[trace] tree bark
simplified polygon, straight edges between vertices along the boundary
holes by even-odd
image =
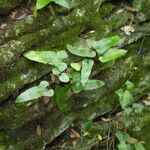
[[[72,0],[70,4],[71,6],[70,11],[52,4],[48,10],[39,11],[37,18],[35,18],[29,13],[22,19],[15,18],[15,21],[8,17],[11,22],[6,22],[2,19],[1,28],[7,23],[7,26],[0,30],[0,44],[0,103],[1,101],[0,110],[0,144],[7,149],[12,147],[16,150],[35,149],[40,150],[66,130],[75,120],[81,121],[92,119],[111,111],[118,105],[118,98],[114,92],[122,86],[126,80],[130,80],[136,85],[133,94],[136,101],[148,92],[150,88],[149,66],[150,52],[148,50],[150,46],[149,42],[150,38],[150,24],[149,20],[150,13],[149,9],[150,1],[145,2],[141,2],[141,11],[136,13],[128,10],[125,6],[115,5],[107,1],[97,1],[97,2],[81,0]],[[42,100],[33,102],[29,105],[21,104],[19,105],[14,102],[15,98],[24,90],[33,85],[38,83],[41,79],[49,77],[51,74],[51,67],[47,65],[43,65],[38,63],[32,62],[23,57],[23,53],[30,50],[61,50],[63,49],[68,53],[66,49],[66,44],[77,45],[81,44],[81,40],[84,44],[89,40],[98,40],[104,37],[118,34],[122,39],[119,46],[128,50],[128,54],[124,57],[116,61],[114,66],[110,68],[100,63],[96,63],[93,78],[99,79],[103,80],[107,85],[102,88],[96,90],[75,94],[70,90],[72,86],[68,84],[66,85],[58,84],[54,85],[55,94],[48,104],[45,105]],[[54,102],[59,96],[60,91],[63,93],[66,101],[66,112],[61,112]],[[136,31],[129,36],[124,33],[120,28],[131,23],[132,22]],[[73,60],[78,62],[79,58],[70,55],[67,61],[68,65]],[[42,132],[40,136],[36,134],[36,129],[40,124]],[[11,7],[7,7],[7,12],[14,7],[20,4],[21,0]],[[134,0],[132,5],[136,7],[138,1]],[[0,6],[0,11],[5,12]],[[141,53],[145,53],[142,58]]]

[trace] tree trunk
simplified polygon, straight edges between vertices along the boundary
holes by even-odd
[[[70,9],[68,10],[53,4],[44,10],[40,10],[36,18],[34,18],[31,14],[30,8],[27,7],[28,10],[24,11],[20,7],[10,11],[13,8],[19,5],[22,1],[13,2],[10,0],[4,0],[8,2],[8,5],[2,5],[0,0],[0,14],[5,14],[9,16],[0,16],[1,23],[0,38],[0,103],[1,101],[0,110],[0,142],[1,146],[7,149],[23,150],[27,149],[40,150],[44,149],[46,145],[50,143],[67,129],[76,120],[82,122],[85,120],[93,119],[97,117],[113,110],[118,104],[118,97],[114,92],[124,85],[126,80],[131,80],[135,85],[134,94],[135,102],[150,90],[150,84],[149,66],[150,52],[148,51],[150,47],[150,21],[149,23],[150,15],[150,0],[140,1],[141,7],[140,12],[131,11],[126,5],[114,4],[108,1],[104,1],[78,0],[70,0]],[[42,79],[48,79],[52,83],[50,79],[51,71],[51,67],[47,65],[43,65],[26,59],[23,57],[23,53],[30,50],[66,50],[66,44],[79,45],[88,41],[98,40],[111,35],[119,35],[122,39],[119,46],[129,50],[126,56],[116,61],[114,66],[109,67],[100,63],[96,63],[94,72],[92,76],[94,78],[103,80],[106,84],[103,88],[86,92],[75,94],[71,91],[71,84],[55,84],[53,88],[55,89],[55,94],[48,104],[44,104],[43,100],[35,101],[29,105],[21,104],[17,105],[14,101],[19,94],[30,86],[35,85]],[[55,103],[56,98],[65,98],[66,104],[66,112],[61,112]],[[126,35],[120,28],[130,24],[131,22],[134,26],[135,30],[130,36]],[[78,62],[79,58],[70,55],[67,61],[68,65],[73,60]],[[40,125],[41,135],[37,135],[36,130]],[[133,0],[132,6],[137,6],[138,0]],[[9,10],[12,15],[8,14]],[[63,94],[60,96],[60,92]]]

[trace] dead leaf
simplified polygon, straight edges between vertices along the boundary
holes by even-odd
[[[73,138],[79,138],[80,136],[80,134],[78,132],[73,129],[71,129],[71,132],[70,137]]]
[[[1,25],[0,28],[3,29],[8,26],[7,25],[6,23],[5,23]]]
[[[85,132],[84,131],[83,136],[88,136],[89,135],[90,136],[89,132]]]
[[[50,99],[50,97],[44,96],[43,98],[43,102],[45,105],[49,103]]]
[[[14,11],[14,13],[13,11],[11,15],[10,18],[14,19],[17,13],[17,11]]]
[[[42,129],[40,125],[37,125],[36,130],[36,134],[39,136],[43,135],[42,134]]]
[[[70,136],[71,138],[75,138],[75,135],[72,133],[70,133]]]
[[[136,30],[133,28],[133,26],[128,25],[123,27],[120,29],[126,33],[124,34],[130,35],[132,35],[130,34]]]
[[[107,122],[108,122],[112,119],[108,118],[101,117],[102,121]]]
[[[49,75],[51,76],[51,80],[54,82],[56,80],[56,76],[53,74]]]
[[[150,96],[148,96],[147,99],[150,100]]]
[[[101,141],[102,140],[102,136],[98,134],[98,140]]]
[[[148,106],[150,106],[150,101],[146,100],[144,100],[143,103]]]
[[[62,148],[64,148],[67,144],[67,142],[64,142],[61,147]]]
[[[134,144],[138,142],[137,139],[131,137],[126,141],[130,144]]]
[[[20,20],[26,17],[26,16],[25,12],[24,14],[22,14],[18,16],[16,16],[16,20]]]
[[[74,146],[78,143],[75,141],[73,141],[72,144]]]

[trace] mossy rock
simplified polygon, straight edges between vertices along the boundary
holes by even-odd
[[[17,6],[22,2],[24,1],[22,0],[0,0],[0,15],[4,15],[8,13],[9,13],[9,11]]]

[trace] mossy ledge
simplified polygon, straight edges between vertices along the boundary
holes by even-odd
[[[29,24],[26,24],[26,18],[13,24],[10,28],[6,30],[0,40],[2,42],[0,48],[0,61],[1,68],[0,91],[0,121],[2,122],[0,125],[0,146],[11,149],[19,150],[32,149],[43,150],[46,145],[52,141],[67,129],[72,124],[74,120],[78,120],[79,124],[86,120],[93,119],[108,112],[113,110],[118,104],[118,97],[113,93],[117,90],[124,84],[126,80],[130,80],[136,85],[133,93],[135,102],[137,100],[150,90],[149,64],[145,62],[149,59],[149,51],[145,53],[146,57],[142,57],[138,55],[141,39],[145,37],[143,44],[144,48],[149,48],[149,33],[142,30],[137,30],[128,37],[120,28],[130,24],[134,16],[135,29],[141,26],[144,30],[149,28],[149,8],[147,4],[149,1],[141,3],[143,9],[147,11],[147,14],[143,10],[134,14],[119,6],[116,6],[107,1],[75,0],[71,0],[73,8],[64,12],[60,10],[57,10],[58,6],[54,6],[54,14],[51,15],[49,20],[43,21],[41,27],[38,21],[32,24],[33,26],[33,30],[30,29]],[[104,37],[117,34],[121,36],[122,42],[120,46],[128,50],[128,54],[124,57],[116,61],[113,67],[109,68],[105,68],[102,64],[97,63],[97,69],[94,74],[94,78],[103,80],[106,84],[103,88],[87,92],[77,94],[73,94],[70,87],[72,85],[63,85],[55,84],[53,88],[55,89],[55,97],[51,98],[48,104],[44,104],[42,98],[29,104],[21,104],[19,105],[14,102],[21,89],[24,90],[32,85],[33,81],[37,85],[39,80],[45,75],[50,76],[51,72],[51,66],[44,65],[27,60],[23,57],[23,53],[30,50],[66,50],[66,44],[79,44],[81,40],[86,41],[87,39],[92,40],[98,40]],[[59,89],[63,90],[66,89],[66,111],[61,112],[55,103]],[[36,132],[37,125],[41,125],[42,133],[40,137]],[[70,63],[73,57],[70,54],[67,62]],[[76,62],[80,58],[74,57]],[[109,94],[111,95],[109,97],[105,96]],[[132,2],[137,2],[136,0]],[[21,24],[21,27],[18,29]]]

